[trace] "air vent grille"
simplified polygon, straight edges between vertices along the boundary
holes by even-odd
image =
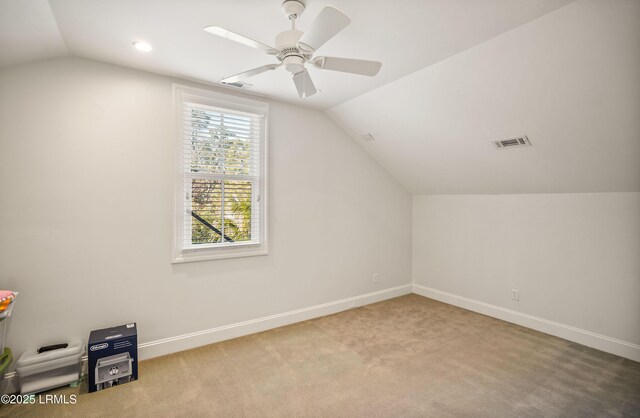
[[[246,89],[253,86],[251,85],[253,84],[246,83],[240,82],[242,81],[230,82],[226,82],[222,81],[222,83],[223,85],[237,88],[241,88]]]
[[[517,137],[500,140],[492,141],[496,149],[510,148],[519,147],[532,146],[527,136],[520,136],[522,137]]]

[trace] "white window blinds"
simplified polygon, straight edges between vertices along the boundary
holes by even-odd
[[[208,94],[204,97],[183,92],[179,96],[177,114],[179,137],[179,182],[178,186],[176,250],[174,261],[217,258],[265,253],[266,248],[265,191],[265,183],[266,105],[235,101],[234,97]]]

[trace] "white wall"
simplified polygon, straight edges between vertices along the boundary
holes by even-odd
[[[414,197],[413,220],[413,278],[415,284],[476,301],[534,316],[634,344],[640,343],[640,193],[599,193],[593,194],[467,195],[435,195]],[[519,289],[520,302],[511,300],[511,289]]]
[[[7,341],[15,352],[62,340],[87,338],[89,330],[137,320],[140,341],[145,343],[411,283],[411,196],[322,112],[271,101],[269,203],[270,255],[264,256],[171,265],[172,182],[171,155],[173,144],[171,78],[80,59],[66,58],[10,68],[0,74],[0,287],[20,291]],[[370,276],[377,271],[381,283],[373,284]]]

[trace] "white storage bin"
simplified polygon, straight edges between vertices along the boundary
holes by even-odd
[[[84,352],[84,347],[81,342],[71,342],[66,348],[49,351],[40,354],[35,351],[27,351],[21,355],[16,364],[16,368],[19,378],[21,394],[31,394],[71,384],[79,380],[81,372],[81,359]]]

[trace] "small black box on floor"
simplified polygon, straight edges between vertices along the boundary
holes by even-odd
[[[93,392],[136,380],[138,376],[137,341],[137,330],[135,322],[125,325],[104,329],[91,331],[88,344],[88,367],[89,377],[88,382],[89,392]]]

